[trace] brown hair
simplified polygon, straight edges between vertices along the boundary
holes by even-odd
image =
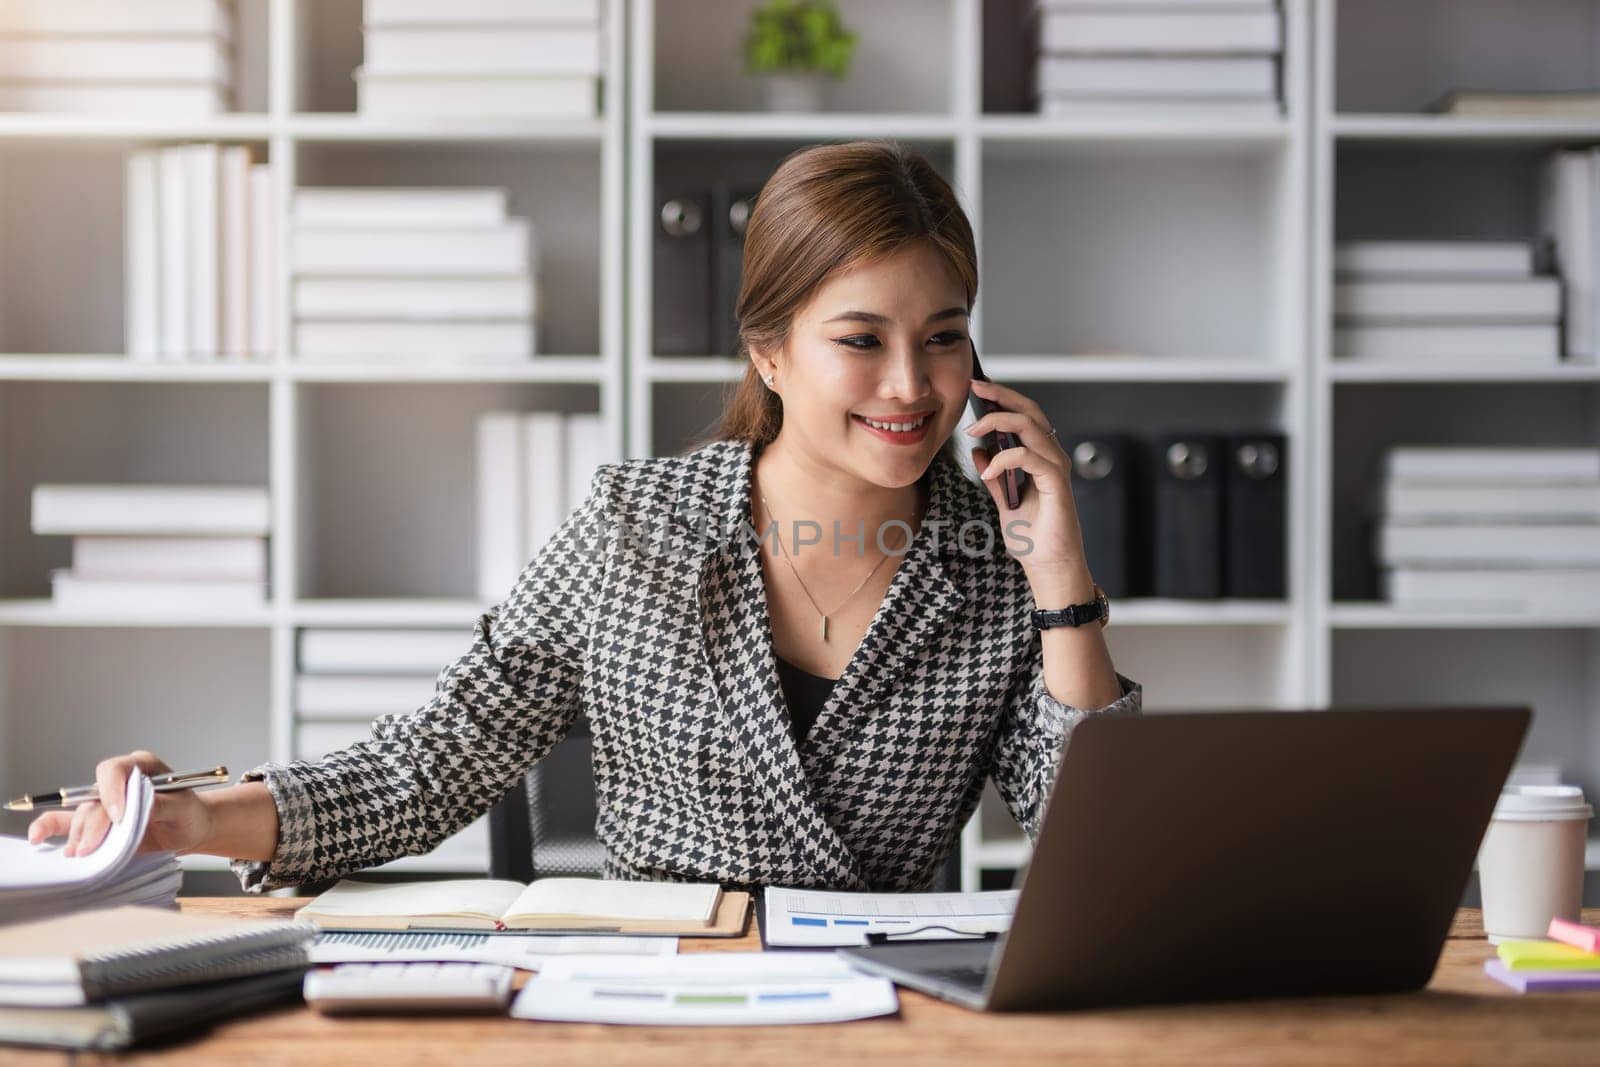
[[[978,266],[972,227],[952,188],[922,155],[890,141],[859,141],[802,148],[787,156],[761,189],[746,228],[742,278],[736,313],[739,324],[739,355],[747,360],[744,374],[727,401],[715,437],[763,446],[775,438],[783,420],[780,396],[766,388],[749,356],[752,345],[768,350],[783,345],[798,311],[832,272],[896,251],[909,242],[923,240],[945,256],[962,281],[969,313],[978,293]]]

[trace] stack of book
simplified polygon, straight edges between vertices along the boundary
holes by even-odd
[[[364,0],[364,66],[356,72],[359,112],[365,116],[557,117],[590,118],[597,116],[605,47],[600,0],[477,0],[441,5],[429,0]]]
[[[1509,361],[1522,364],[1554,364],[1560,360],[1561,293],[1557,279],[1535,274],[1534,249],[1525,242],[1355,240],[1341,243],[1335,248],[1334,354],[1337,358],[1385,362],[1442,361],[1460,362]]]
[[[134,360],[187,362],[268,358],[273,348],[276,314],[275,237],[272,177],[269,164],[253,162],[248,147],[194,144],[132,151],[126,159],[125,213],[125,316],[127,353]]]
[[[1276,4],[1262,0],[1153,0],[1135,5],[1109,0],[1038,0],[1032,11],[1038,20],[1038,56],[1034,82],[1040,113],[1049,116],[1176,115],[1213,118],[1270,118],[1278,116],[1278,62],[1283,46],[1282,18]]]
[[[295,688],[294,758],[312,760],[370,738],[372,721],[379,716],[413,714],[431,701],[441,669],[458,659],[471,644],[471,634],[458,630],[372,630],[302,629],[299,634],[298,667]],[[488,833],[486,816],[446,840],[429,856],[439,869],[457,870],[488,869]]]
[[[269,500],[266,488],[215,486],[134,485],[38,485],[32,496],[32,529],[35,534],[73,536],[73,566],[53,572],[53,599],[59,607],[88,610],[225,610],[263,607],[267,593],[267,539],[270,528]]]
[[[1539,992],[1590,991],[1600,990],[1600,928],[1556,917],[1551,919],[1546,940],[1504,941],[1497,946],[1496,957],[1485,962],[1485,974],[1520,993]]]
[[[0,6],[0,111],[31,112],[159,113],[176,116],[200,116],[229,110],[235,81],[232,42],[234,14],[231,0],[141,0],[137,3],[117,3],[104,0],[8,0]]]
[[[1600,618],[1600,448],[1399,448],[1388,453],[1377,553],[1387,599],[1398,604],[1425,609],[1496,609]]]
[[[497,413],[482,414],[477,425],[478,487],[478,582],[480,599],[489,604],[503,600],[510,592],[522,570],[566,518],[585,500],[598,467],[617,458],[601,416],[595,413],[565,414],[557,412]]]
[[[1539,238],[1546,257],[1546,268],[1558,274],[1563,291],[1565,312],[1563,346],[1567,360],[1590,364],[1600,361],[1600,236],[1600,149],[1556,151],[1546,160],[1541,171],[1537,209]]]
[[[537,350],[536,242],[527,219],[508,217],[507,190],[496,188],[329,187],[299,189],[295,193],[291,228],[295,354],[300,361],[502,364],[524,362]]]

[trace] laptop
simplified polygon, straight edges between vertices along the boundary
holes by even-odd
[[[1526,707],[1190,713],[1087,718],[1071,734],[1021,888],[1010,931],[996,940],[904,941],[841,950],[854,966],[972,1009],[1010,1011],[1278,996],[1399,992],[1419,989],[1429,981],[1471,872],[1478,846],[1532,716]]]

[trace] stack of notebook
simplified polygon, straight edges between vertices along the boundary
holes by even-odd
[[[1549,940],[1511,941],[1498,945],[1497,958],[1486,961],[1485,972],[1492,978],[1520,992],[1600,991],[1600,928],[1553,917],[1549,930]]]
[[[175,1031],[193,1032],[198,1024],[298,996],[316,927],[282,920],[244,920],[135,907],[124,907],[11,926],[0,930],[0,1042],[74,1048],[119,1049]]]
[[[154,789],[142,771],[135,769],[129,782],[125,812],[121,821],[112,825],[104,842],[90,854],[70,857],[63,855],[64,838],[33,845],[21,837],[0,835],[0,926],[120,904],[173,907],[181,880],[181,869],[171,852],[136,854],[146,827]]]

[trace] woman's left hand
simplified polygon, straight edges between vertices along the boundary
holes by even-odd
[[[1087,571],[1081,532],[1070,483],[1071,463],[1040,406],[1019,392],[996,383],[973,380],[971,389],[1005,410],[992,412],[968,426],[967,433],[975,437],[998,431],[1017,434],[1021,447],[1006,449],[991,457],[981,446],[972,448],[975,465],[996,503],[1007,548],[1030,576]],[[1007,508],[1000,474],[1016,468],[1027,472],[1032,481],[1023,491],[1018,509]]]

